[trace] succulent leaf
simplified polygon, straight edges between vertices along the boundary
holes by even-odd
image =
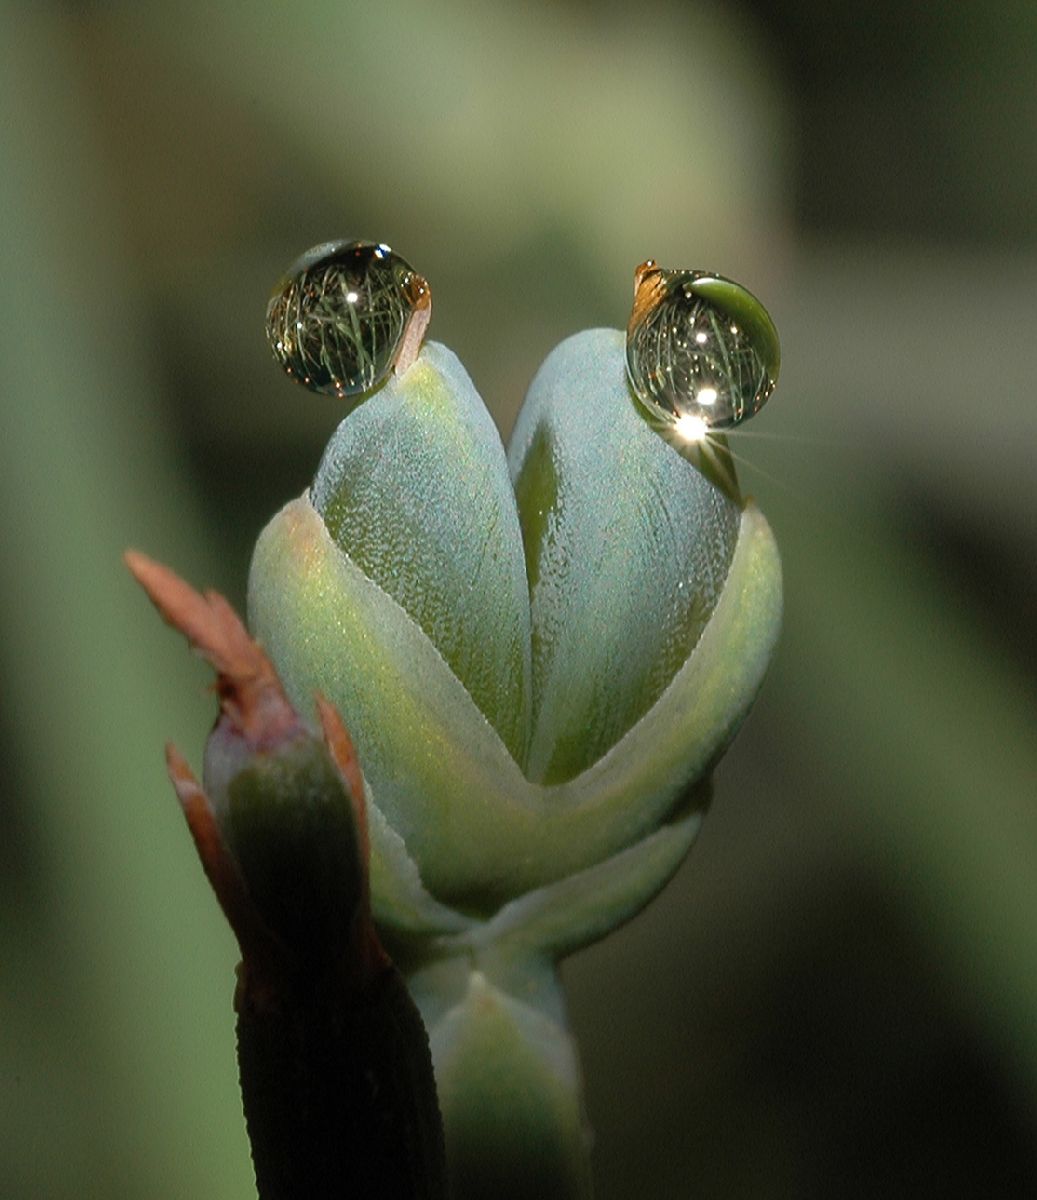
[[[544,1200],[579,1200],[590,1196],[589,1133],[580,1097],[579,1071],[574,1044],[566,1029],[540,1010],[528,1006],[498,990],[478,972],[472,972],[466,997],[429,1032],[440,1102],[448,1135],[447,1163],[452,1195],[494,1197],[507,1200],[536,1196]]]
[[[738,533],[739,508],[667,444],[644,419],[627,383],[623,334],[595,329],[568,339],[551,353],[534,379],[511,440],[509,459],[515,480],[530,572],[534,709],[533,730],[526,770],[529,777],[549,784],[572,778],[607,751],[661,695],[702,634],[724,585]]]
[[[329,443],[311,488],[311,499],[336,543],[366,575],[391,596],[426,633],[517,760],[523,757],[528,720],[529,676],[529,610],[515,499],[499,434],[463,367],[449,349],[431,342],[408,372],[391,380],[342,421]]]

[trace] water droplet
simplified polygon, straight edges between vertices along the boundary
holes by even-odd
[[[740,285],[715,273],[692,270],[663,270],[650,259],[635,271],[635,299],[628,326],[626,355],[628,376],[634,392],[652,415],[697,439],[711,430],[731,428],[756,415],[771,394],[778,379],[780,352],[777,331],[762,304]]]
[[[401,373],[413,362],[432,311],[429,284],[387,245],[360,241],[339,241],[316,246],[300,257],[277,285],[267,306],[266,333],[275,358],[288,374],[315,392],[343,397],[359,395],[380,386],[394,366]]]

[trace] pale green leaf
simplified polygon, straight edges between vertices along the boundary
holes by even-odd
[[[724,586],[738,534],[740,509],[651,428],[627,385],[623,333],[595,329],[573,336],[554,350],[537,373],[518,421],[509,451],[525,541],[531,600],[534,720],[526,771],[530,778],[552,783],[572,778],[600,758],[657,700],[700,638]]]
[[[253,630],[269,651],[299,711],[308,711],[318,690],[335,704],[351,729],[378,808],[403,841],[425,887],[439,902],[486,914],[508,900],[608,858],[646,836],[673,812],[697,780],[701,780],[735,731],[755,695],[770,656],[780,619],[780,568],[771,532],[756,508],[746,507],[725,588],[694,652],[653,707],[604,756],[576,778],[552,787],[528,781],[493,729],[422,629],[333,543],[314,507],[304,498],[291,503],[266,527],[257,544],[250,581],[249,612]]]
[[[540,1200],[576,1200],[590,1195],[589,1134],[581,1101],[579,1071],[573,1042],[566,1029],[545,1013],[499,991],[478,971],[471,973],[466,997],[430,1029],[430,1041],[447,1141],[448,1165],[452,1194],[461,1197],[493,1196],[499,1200],[521,1200],[534,1195]]]
[[[374,917],[379,921],[402,933],[423,935],[456,932],[470,924],[462,915],[439,903],[425,888],[416,864],[410,856],[401,836],[393,829],[375,804],[369,788],[367,792],[367,807],[370,848],[370,876]]]
[[[701,825],[702,813],[692,812],[648,835],[645,839],[605,861],[509,902],[488,922],[452,941],[459,946],[465,945],[494,958],[493,978],[502,978],[499,972],[512,962],[524,973],[527,959],[541,956],[554,962],[595,941],[638,913],[667,883],[684,858]]]
[[[517,760],[523,758],[527,725],[529,678],[529,607],[516,507],[500,436],[462,365],[446,347],[429,342],[412,368],[390,380],[343,420],[329,443],[311,489],[312,501],[336,542],[362,571],[395,599],[424,630]]]

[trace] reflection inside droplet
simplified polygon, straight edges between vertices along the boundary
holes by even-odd
[[[428,283],[386,245],[359,241],[340,241],[316,246],[294,263],[273,292],[267,308],[266,331],[272,351],[285,372],[315,392],[343,397],[359,395],[380,386],[394,366],[402,372],[415,358],[432,309]]]
[[[696,441],[711,430],[730,428],[754,416],[766,402],[777,381],[780,357],[777,331],[762,304],[740,285],[713,273],[688,270],[663,270],[650,260],[635,271],[635,298],[627,333],[626,369],[634,392],[652,416],[676,426],[680,435]]]

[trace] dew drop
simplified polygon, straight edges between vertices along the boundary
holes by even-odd
[[[781,360],[777,331],[762,304],[740,285],[715,273],[692,270],[663,270],[650,259],[635,270],[635,299],[628,326],[626,350],[627,373],[634,392],[651,415],[696,439],[713,430],[728,429],[749,419],[761,409],[776,385]]]
[[[286,373],[315,392],[343,397],[360,395],[381,385],[394,367],[401,374],[415,359],[432,310],[429,284],[387,245],[361,241],[338,241],[315,246],[300,257],[277,284],[267,307],[266,332],[273,354]]]

